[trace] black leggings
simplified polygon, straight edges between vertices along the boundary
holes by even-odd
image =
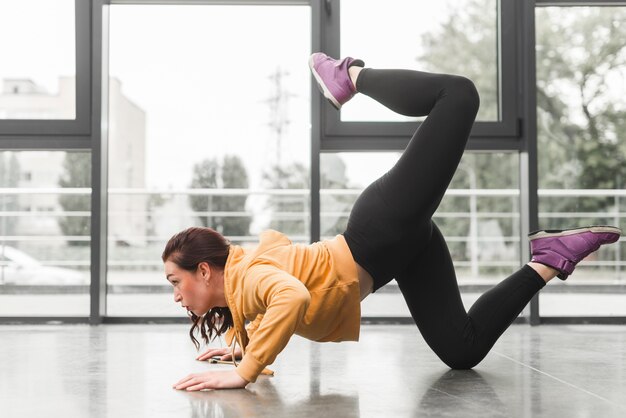
[[[445,240],[432,218],[458,166],[479,106],[479,97],[473,83],[465,77],[406,70],[363,69],[356,80],[357,91],[369,96],[397,113],[409,116],[427,116],[415,133],[395,166],[363,191],[353,206],[344,235],[356,262],[373,276],[375,291],[395,278],[417,326],[428,344],[450,368],[471,368],[481,361],[502,333],[515,319],[530,300],[546,283],[533,269],[526,265],[480,297],[467,313],[464,308],[457,283],[454,268]]]

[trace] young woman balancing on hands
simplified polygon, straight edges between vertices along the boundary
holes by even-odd
[[[462,303],[451,258],[444,239],[432,218],[460,161],[479,106],[479,98],[473,83],[465,77],[405,70],[364,69],[363,61],[350,58],[335,60],[320,52],[310,57],[311,70],[325,97],[338,109],[357,92],[367,95],[394,111],[407,116],[427,116],[394,167],[364,190],[352,208],[346,231],[332,239],[307,245],[291,243],[285,235],[275,231],[264,231],[257,247],[251,250],[230,244],[223,236],[208,228],[190,228],[171,237],[162,255],[168,280],[173,284],[175,301],[187,308],[194,323],[190,335],[195,345],[194,330],[198,325],[206,343],[215,334],[226,333],[227,344],[233,348],[210,349],[197,358],[202,361],[219,354],[224,359],[242,358],[236,368],[229,371],[210,371],[188,375],[175,385],[176,389],[194,390],[244,387],[256,379],[284,348],[294,333],[315,341],[358,341],[360,325],[360,301],[395,278],[416,324],[427,343],[445,364],[454,369],[470,369],[482,360],[496,341],[538,291],[555,276],[566,280],[578,262],[604,244],[618,241],[621,232],[617,227],[597,226],[566,230],[539,231],[530,235],[532,258],[530,262],[481,296],[467,313]]]

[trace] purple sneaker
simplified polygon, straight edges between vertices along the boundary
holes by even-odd
[[[320,52],[310,55],[309,66],[318,84],[318,87],[322,93],[335,108],[339,110],[343,104],[350,100],[356,93],[356,89],[349,76],[348,68],[353,65],[364,67],[364,61],[347,57],[341,60],[336,60]]]
[[[540,230],[529,234],[532,256],[531,261],[543,264],[559,271],[558,278],[565,280],[573,272],[576,265],[587,256],[598,249],[602,245],[617,242],[622,232],[619,228],[610,226],[590,226],[581,228],[562,230]]]

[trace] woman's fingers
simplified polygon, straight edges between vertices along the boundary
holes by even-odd
[[[181,380],[174,388],[179,390],[196,391],[206,389],[244,388],[249,382],[238,375],[236,371],[233,369],[228,371],[208,371],[201,373],[192,374]]]
[[[211,388],[211,385],[207,382],[203,382],[186,388],[187,391],[196,391],[201,390],[206,388],[207,389]]]
[[[189,390],[189,387],[195,386],[199,384],[200,383],[199,380],[194,378],[194,379],[189,380],[180,385],[176,386],[175,388],[179,390],[185,390],[185,389]]]
[[[181,384],[190,378],[190,375],[180,380],[176,383],[174,384],[174,388],[175,387]]]
[[[212,357],[214,354],[214,350],[209,350],[204,353],[200,355],[195,359],[198,360],[205,360],[208,358]]]
[[[191,374],[184,378],[179,381],[173,388],[179,390],[195,391],[205,389],[212,389],[217,387],[216,384],[219,383],[215,378],[211,372],[206,372],[204,373],[199,373]]]
[[[190,384],[192,384],[192,382],[195,378],[195,375],[191,374],[182,379],[172,386],[177,389],[181,389],[188,386]]]
[[[210,349],[208,350],[204,353],[196,358],[196,360],[206,360],[214,356],[219,356],[230,353],[230,348],[220,348],[218,349]]]
[[[221,357],[221,360],[225,361],[232,360],[232,355],[229,353],[226,354]]]

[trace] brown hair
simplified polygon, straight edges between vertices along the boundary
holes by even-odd
[[[196,272],[199,264],[206,261],[210,267],[223,270],[230,250],[230,242],[223,236],[211,228],[203,227],[191,227],[172,236],[166,245],[162,255],[163,262],[170,261],[187,271]],[[200,345],[194,334],[198,327],[202,337],[207,345],[214,332],[216,338],[233,326],[232,315],[228,307],[216,307],[211,309],[203,316],[198,316],[190,312],[190,318],[193,324],[189,334],[192,341],[198,350]]]

